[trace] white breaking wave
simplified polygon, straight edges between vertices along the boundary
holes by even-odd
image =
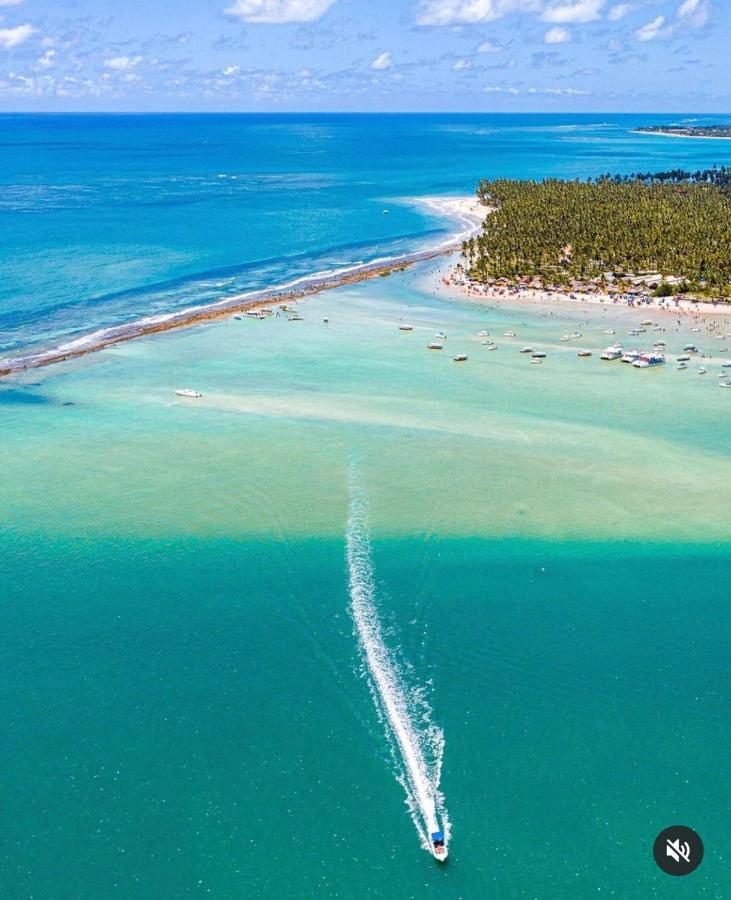
[[[406,791],[406,802],[424,849],[431,850],[430,834],[443,830],[447,844],[451,831],[443,796],[439,788],[444,745],[443,731],[431,722],[431,713],[422,691],[409,691],[404,678],[384,641],[375,598],[376,592],[369,533],[367,500],[359,485],[356,470],[352,467],[350,481],[350,501],[346,540],[346,548],[352,616],[376,708],[384,724],[398,769],[396,777]]]

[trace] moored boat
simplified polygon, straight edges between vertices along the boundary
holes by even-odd
[[[462,354],[458,354],[453,357],[454,362],[463,362],[468,360],[468,355],[463,353]]]
[[[175,391],[176,395],[181,397],[188,398],[198,398],[202,397],[202,394],[196,390],[188,388],[180,389]]]
[[[431,342],[427,345],[427,349],[432,350],[442,350],[444,345],[440,342]]]

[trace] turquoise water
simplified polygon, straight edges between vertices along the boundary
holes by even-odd
[[[727,891],[728,644],[729,522],[729,392],[715,388],[716,362],[705,376],[582,360],[559,337],[579,327],[583,344],[598,350],[639,317],[617,309],[485,308],[438,298],[430,287],[435,264],[314,297],[301,304],[302,320],[228,321],[137,341],[70,363],[30,372],[0,386],[0,490],[3,501],[0,546],[2,768],[5,780],[0,892],[7,897],[538,897],[724,897]],[[353,458],[369,503],[377,608],[406,689],[423,689],[421,711],[445,734],[441,783],[453,828],[449,863],[440,868],[421,848],[363,670],[350,616],[345,540]],[[657,832],[675,822],[696,827],[706,843],[706,860],[688,879],[671,879],[656,868],[650,852]],[[614,132],[591,151],[598,171],[633,138]],[[692,141],[657,141],[647,153],[712,154]],[[587,167],[585,143],[561,140],[565,169]],[[662,334],[672,355],[690,339],[690,321]],[[545,365],[532,367],[517,350],[528,342],[549,352]],[[424,345],[438,329],[448,331],[448,353],[427,353]],[[450,228],[404,206],[419,232]],[[54,327],[38,312],[24,326],[32,336]],[[484,327],[501,347],[488,353],[476,335]],[[199,402],[175,399],[182,385],[202,391]],[[101,319],[112,307],[89,303],[88,314]],[[424,176],[423,193],[439,193],[440,183]],[[471,360],[456,366],[451,353],[465,349]],[[376,229],[393,227],[377,206]],[[516,152],[533,157],[513,134]],[[692,335],[709,352],[708,335]]]

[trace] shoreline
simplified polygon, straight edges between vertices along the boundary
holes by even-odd
[[[651,131],[647,131],[636,129],[631,133],[652,136],[669,137],[686,139],[709,140],[731,140],[731,136],[715,135],[705,135],[683,134],[679,134],[671,132]]]
[[[457,266],[452,266],[447,277],[440,274],[435,277],[434,285],[444,296],[476,302],[504,302],[512,304],[520,304],[522,300],[534,303],[564,303],[573,305],[590,304],[609,308],[628,309],[636,312],[651,311],[679,315],[694,314],[698,316],[720,315],[731,316],[731,303],[713,303],[709,301],[694,302],[688,299],[658,298],[647,295],[630,299],[599,291],[583,293],[556,289],[504,286],[492,287],[468,280],[465,274],[457,273]]]
[[[288,283],[237,295],[212,303],[151,317],[145,317],[123,324],[104,328],[49,349],[0,360],[0,379],[30,370],[78,358],[139,338],[219,320],[237,313],[256,311],[272,304],[290,304],[321,292],[382,276],[413,266],[417,263],[461,250],[462,242],[480,231],[484,217],[491,211],[475,197],[438,197],[429,196],[401,201],[425,206],[462,223],[466,228],[436,246],[422,250],[354,265],[328,274],[305,276]]]

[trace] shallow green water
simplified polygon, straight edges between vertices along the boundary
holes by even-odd
[[[641,316],[600,309],[543,317],[535,310],[493,312],[438,300],[421,289],[418,271],[313,298],[302,305],[303,320],[233,321],[135,343],[28,376],[0,392],[2,498],[0,594],[4,616],[0,712],[7,728],[0,755],[6,783],[0,888],[3,896],[36,897],[539,897],[723,897],[727,880],[728,645],[730,393],[690,372],[636,370],[579,358],[558,339],[582,320],[583,345],[605,347],[607,318],[621,328]],[[428,685],[429,702],[446,738],[442,784],[454,830],[448,866],[439,868],[421,851],[366,684],[353,637],[344,558],[348,464],[356,459],[369,497],[379,604],[391,644],[411,663],[410,682]],[[656,870],[650,847],[660,829],[676,822],[695,826],[706,842],[706,860],[692,877],[673,880]],[[545,365],[533,366],[516,350],[527,342],[550,351]],[[428,353],[424,345],[443,327],[450,352]],[[497,335],[500,351],[488,353],[475,335],[482,327]],[[663,335],[674,352],[689,339],[686,326]],[[174,398],[184,385],[204,392],[194,404]],[[460,367],[450,357],[465,347],[471,360]],[[399,319],[415,324],[411,334],[398,332]]]

